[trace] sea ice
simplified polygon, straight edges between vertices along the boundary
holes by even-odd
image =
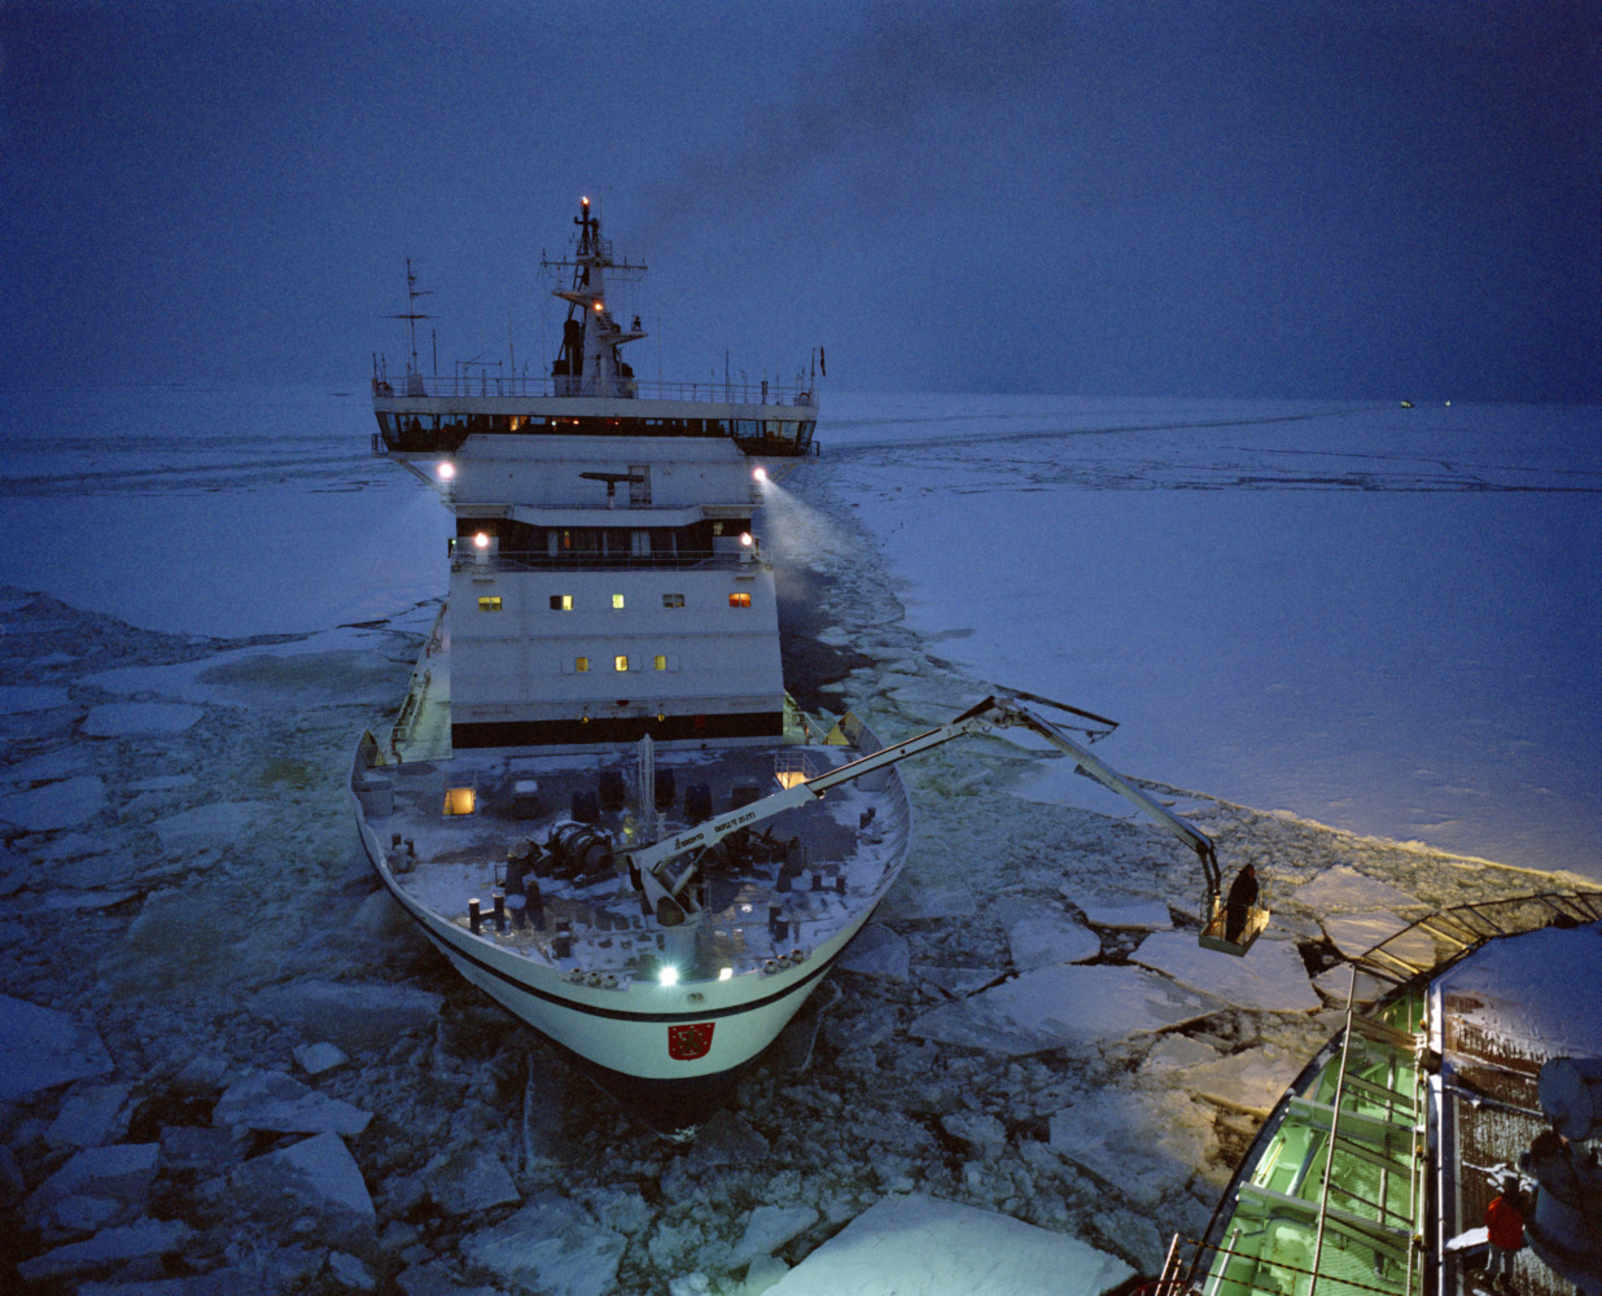
[[[213,1120],[215,1124],[278,1132],[359,1134],[371,1123],[371,1114],[351,1104],[318,1092],[282,1073],[257,1070],[227,1088],[214,1106]]]
[[[1390,907],[1418,906],[1419,902],[1415,897],[1387,882],[1365,875],[1348,865],[1341,864],[1327,869],[1311,881],[1295,889],[1293,894],[1296,901],[1316,911],[1349,911]]]
[[[1103,1088],[1059,1109],[1050,1117],[1050,1146],[1117,1187],[1141,1207],[1154,1208],[1168,1193],[1184,1184],[1219,1153],[1210,1115],[1189,1102],[1176,1103],[1170,1095]]]
[[[71,703],[68,691],[62,687],[41,685],[0,685],[0,714],[8,715],[67,706]]]
[[[253,835],[258,825],[284,813],[284,806],[262,801],[231,801],[199,806],[157,820],[153,825],[165,851],[176,854],[190,853],[216,843],[238,840]]]
[[[1159,901],[1116,903],[1076,900],[1084,913],[1087,922],[1096,927],[1166,930],[1173,927],[1172,917],[1167,905]]]
[[[67,1014],[0,993],[0,1055],[6,1062],[0,1069],[0,1101],[17,1098],[76,1079],[107,1075],[114,1067],[97,1032]]]
[[[939,1042],[1012,1054],[1023,1054],[1067,1044],[1093,1043],[1174,1026],[1216,1010],[1219,1001],[1144,969],[1118,965],[1063,965],[1027,972],[962,1001],[937,1007],[912,1021],[910,1034]]]
[[[1133,961],[1158,970],[1189,986],[1202,990],[1238,1007],[1276,1012],[1309,1012],[1324,1005],[1310,984],[1302,958],[1292,942],[1260,938],[1245,956],[1236,957],[1200,947],[1193,932],[1157,932],[1147,937],[1130,956]]]
[[[312,1214],[319,1237],[370,1254],[375,1242],[376,1214],[360,1169],[339,1134],[325,1132],[252,1159],[235,1168],[228,1177],[231,1201],[247,1206],[255,1216],[286,1225]]]
[[[204,712],[201,708],[178,703],[162,702],[121,702],[100,704],[91,709],[82,725],[83,734],[92,737],[124,737],[169,735],[184,732],[200,719]]]
[[[163,1255],[178,1250],[191,1235],[191,1229],[183,1222],[147,1219],[123,1226],[105,1229],[86,1240],[67,1244],[22,1261],[17,1266],[17,1272],[25,1281],[32,1282],[89,1272],[118,1263]]]
[[[0,820],[30,832],[42,832],[77,826],[94,818],[105,808],[107,798],[102,780],[96,776],[79,776],[45,784],[36,788],[0,797]]]
[[[337,1041],[342,1047],[355,1048],[388,1045],[403,1031],[433,1027],[438,1018],[443,1000],[440,995],[407,984],[361,983],[308,979],[267,988],[256,995],[252,1007],[271,1018],[298,1023],[307,1033]]]
[[[879,1200],[767,1290],[767,1296],[939,1296],[959,1292],[966,1296],[1095,1296],[1133,1276],[1131,1267],[1072,1236],[1043,1229],[1000,1214],[918,1194]]]
[[[1362,954],[1409,925],[1409,921],[1387,910],[1376,910],[1361,913],[1341,914],[1324,918],[1322,925],[1326,935],[1341,953],[1349,958]]]
[[[1267,1115],[1306,1065],[1307,1059],[1266,1043],[1186,1069],[1177,1081],[1181,1087],[1195,1095],[1256,1114]]]
[[[515,1290],[535,1290],[550,1296],[604,1296],[614,1290],[618,1265],[628,1240],[624,1236],[600,1225],[578,1203],[552,1192],[531,1201],[503,1222],[465,1237],[460,1244],[461,1253],[470,1261],[493,1272],[499,1281]]]
[[[121,1136],[127,1129],[130,1117],[127,1107],[132,1085],[123,1084],[81,1084],[68,1094],[55,1118],[45,1132],[45,1141],[54,1147],[92,1147],[107,1143]]]
[[[839,960],[838,966],[848,971],[864,974],[883,976],[904,981],[909,977],[909,948],[906,939],[882,923],[868,923],[852,940]]]
[[[422,1172],[430,1197],[448,1215],[463,1215],[519,1201],[520,1197],[509,1173],[494,1152],[475,1145],[462,1145],[432,1160]]]
[[[756,1206],[747,1218],[743,1233],[729,1257],[728,1264],[736,1268],[760,1256],[768,1255],[814,1225],[819,1217],[816,1208],[806,1205],[767,1205]]]
[[[1008,931],[1009,946],[1014,967],[1021,972],[1061,963],[1073,963],[1093,958],[1101,953],[1100,937],[1066,915],[1052,913],[1021,919],[1011,925]]]

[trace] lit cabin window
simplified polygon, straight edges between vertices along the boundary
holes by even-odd
[[[611,595],[611,605],[614,610],[622,610],[625,606],[625,596],[621,593],[615,593]]]
[[[497,595],[479,596],[477,602],[479,610],[485,612],[500,612],[503,608],[502,597]]]
[[[653,657],[653,669],[659,671],[665,671],[667,668],[667,657],[663,654],[658,654]]]
[[[625,655],[621,655],[614,656],[614,670],[618,672],[625,672],[629,670],[629,658]]]
[[[685,596],[681,593],[663,593],[662,598],[664,608],[683,608],[685,605]]]
[[[447,788],[444,798],[443,812],[446,816],[469,815],[473,813],[475,808],[475,790],[470,787]]]
[[[589,672],[590,666],[590,659],[585,656],[580,656],[575,658],[574,667],[575,671],[579,673]]]
[[[742,591],[731,593],[729,597],[729,607],[734,608],[748,608],[752,606],[751,593]]]
[[[569,611],[573,609],[573,596],[569,594],[552,594],[549,600],[550,609],[556,611]]]

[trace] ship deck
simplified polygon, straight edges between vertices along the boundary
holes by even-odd
[[[908,835],[907,800],[893,771],[833,788],[825,800],[786,811],[703,854],[685,892],[696,897],[698,912],[688,924],[664,929],[651,914],[618,851],[666,837],[777,790],[776,772],[804,765],[813,774],[859,754],[841,745],[775,745],[654,749],[647,774],[634,746],[609,750],[475,749],[440,759],[381,766],[391,804],[368,803],[365,818],[385,844],[396,883],[415,901],[463,930],[471,930],[470,901],[479,901],[478,935],[500,947],[600,985],[656,977],[661,963],[671,962],[685,981],[727,977],[818,948],[878,900],[904,857]],[[519,867],[532,844],[534,863]]]

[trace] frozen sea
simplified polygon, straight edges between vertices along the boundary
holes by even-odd
[[[940,656],[977,678],[1057,697],[1122,722],[1107,758],[1128,771],[1264,809],[1281,809],[1344,829],[1525,867],[1602,874],[1602,411],[1594,407],[1295,403],[928,395],[833,395],[826,406],[821,457],[786,476],[767,520],[769,548],[786,561],[809,563],[809,545],[849,543],[888,573],[896,614]],[[438,593],[447,516],[411,477],[366,455],[371,422],[364,391],[287,388],[7,394],[3,398],[0,498],[7,528],[0,580],[147,628],[225,636],[304,632],[386,616]],[[1069,794],[1060,776],[1041,781],[1040,796]],[[831,535],[812,530],[812,513],[838,520]]]
[[[443,585],[448,515],[412,476],[371,456],[366,392],[279,387],[0,393],[0,608],[0,825],[0,1203],[12,1221],[0,1260],[40,1279],[178,1282],[163,1291],[330,1289],[716,1293],[1097,1292],[1160,1263],[1166,1226],[1200,1230],[1262,1114],[1334,1029],[1347,981],[1334,956],[1436,906],[1601,878],[1602,420],[1595,409],[956,396],[828,396],[820,459],[790,466],[772,488],[761,528],[769,555],[802,577],[785,585],[825,701],[859,709],[887,739],[938,723],[1000,683],[1063,699],[1122,722],[1097,753],[1145,780],[1217,839],[1225,868],[1254,861],[1276,912],[1268,934],[1244,961],[1202,953],[1183,923],[1198,890],[1192,859],[1105,793],[1004,742],[941,749],[908,774],[919,830],[903,882],[798,1025],[742,1082],[736,1104],[689,1145],[662,1143],[573,1078],[539,1041],[460,982],[395,916],[354,855],[339,786],[355,737],[397,701]]]

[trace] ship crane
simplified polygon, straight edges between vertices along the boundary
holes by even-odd
[[[630,872],[662,926],[680,926],[696,909],[687,889],[697,873],[703,852],[730,836],[823,797],[831,789],[962,737],[986,735],[1000,728],[1024,728],[1073,759],[1077,771],[1119,794],[1196,853],[1205,880],[1200,945],[1226,954],[1244,955],[1267,925],[1269,911],[1256,904],[1255,886],[1245,904],[1232,887],[1230,901],[1224,899],[1214,844],[1208,836],[1144,792],[1047,719],[1021,704],[1021,698],[1110,726],[1113,722],[1034,694],[1015,692],[991,696],[940,726],[823,773],[797,780],[775,793],[677,834],[627,852]]]

